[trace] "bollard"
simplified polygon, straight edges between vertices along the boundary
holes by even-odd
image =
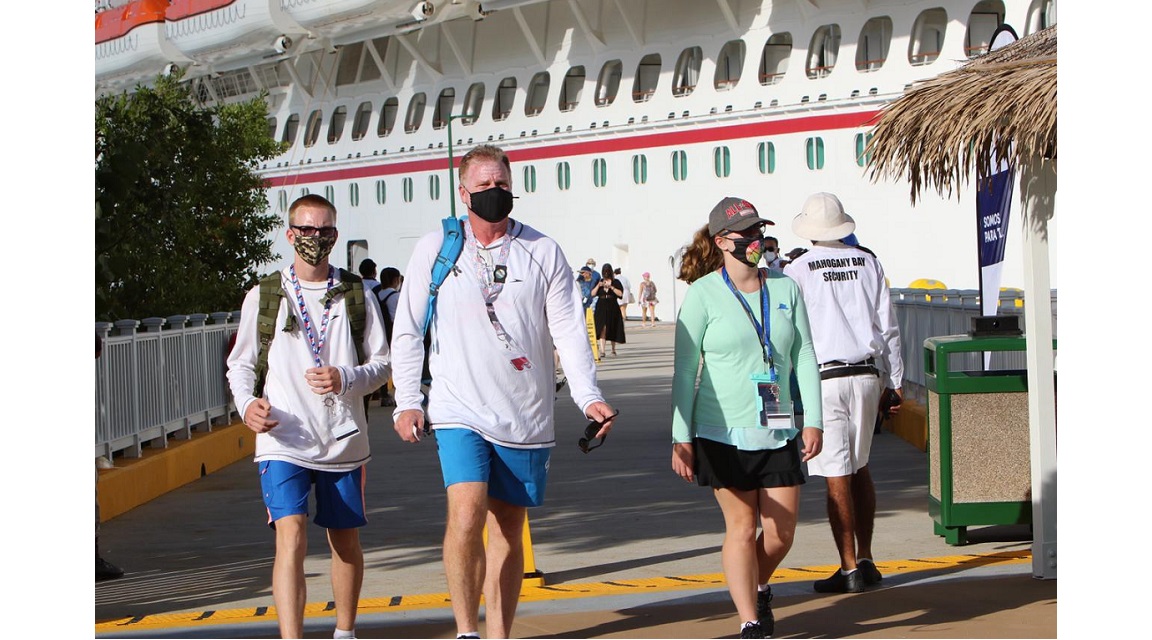
[[[545,581],[543,572],[537,569],[535,563],[534,554],[532,547],[529,523],[526,513],[522,536],[524,556],[524,561],[523,586],[537,587],[541,587],[545,585]],[[486,525],[483,531],[483,540],[486,547],[488,539],[488,533]]]
[[[586,326],[595,362],[600,362],[600,355],[598,352],[598,345],[595,327],[593,310],[589,307],[585,312],[586,318]]]

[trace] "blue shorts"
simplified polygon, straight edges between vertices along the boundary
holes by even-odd
[[[316,524],[327,529],[347,529],[361,527],[367,523],[365,515],[364,490],[365,473],[363,466],[351,471],[338,472],[320,471],[306,468],[284,461],[259,461],[258,466],[263,497],[269,516],[268,525],[274,527],[275,520],[292,515],[308,515],[308,500],[312,484],[316,486]]]
[[[550,448],[522,449],[506,447],[486,441],[474,431],[464,428],[444,428],[435,431],[438,450],[445,487],[462,482],[487,482],[489,496],[516,506],[533,507],[542,504],[545,491],[550,455]]]

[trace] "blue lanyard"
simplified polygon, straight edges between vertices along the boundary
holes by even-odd
[[[774,366],[771,352],[770,335],[770,319],[768,294],[763,276],[758,270],[758,276],[760,283],[760,297],[763,325],[757,321],[748,303],[732,282],[725,267],[722,267],[722,274],[725,282],[736,298],[744,309],[756,332],[761,345],[764,361],[774,373]]]

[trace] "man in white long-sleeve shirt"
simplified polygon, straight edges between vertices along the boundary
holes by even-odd
[[[276,555],[273,570],[273,592],[282,638],[302,638],[306,594],[303,563],[307,545],[308,498],[314,484],[317,509],[315,523],[325,528],[332,552],[332,583],[337,613],[335,638],[352,638],[364,568],[358,529],[366,523],[363,490],[365,465],[370,459],[366,414],[362,399],[387,380],[389,355],[379,306],[355,294],[372,295],[359,278],[329,265],[328,256],[338,237],[335,207],[318,195],[306,195],[290,206],[287,239],[295,249],[294,261],[279,274],[279,282],[269,281],[270,306],[261,319],[261,286],[254,287],[244,298],[236,342],[228,360],[228,379],[235,403],[247,426],[256,432],[256,455],[264,500],[275,535]],[[270,341],[262,364],[258,323],[273,321]],[[363,336],[358,349],[351,326],[363,315]]]
[[[455,268],[440,288],[433,320],[429,367],[432,378],[426,417],[434,426],[449,504],[443,558],[459,637],[477,637],[480,593],[485,596],[487,638],[501,638],[509,635],[523,578],[522,534],[527,507],[542,504],[550,450],[556,443],[553,418],[555,387],[553,345],[558,353],[575,403],[586,416],[602,424],[595,437],[607,435],[615,413],[599,392],[580,296],[567,260],[555,241],[509,217],[513,201],[510,163],[500,148],[483,144],[461,158],[459,196],[470,212],[464,220],[466,242]],[[439,230],[423,237],[414,248],[393,325],[393,378],[396,390],[395,430],[405,442],[418,442],[425,425],[421,379],[424,351],[423,331],[428,309],[431,270],[444,236]],[[481,538],[485,524],[488,530],[487,551]]]
[[[813,583],[817,592],[859,592],[883,579],[873,560],[872,543],[876,504],[875,491],[868,466],[871,444],[881,394],[887,385],[900,397],[903,373],[900,335],[883,270],[875,255],[840,241],[854,232],[856,222],[845,212],[839,199],[829,192],[811,195],[793,222],[793,231],[800,237],[811,240],[814,247],[785,266],[784,274],[794,279],[800,287],[810,317],[814,350],[820,367],[824,426],[824,449],[808,463],[809,474],[826,477],[828,517],[842,568],[826,579]]]

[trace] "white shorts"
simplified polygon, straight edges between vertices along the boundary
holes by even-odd
[[[868,464],[880,397],[884,385],[878,376],[865,374],[825,380],[821,380],[823,421],[823,446],[820,454],[807,462],[809,475],[829,477],[849,476]]]

